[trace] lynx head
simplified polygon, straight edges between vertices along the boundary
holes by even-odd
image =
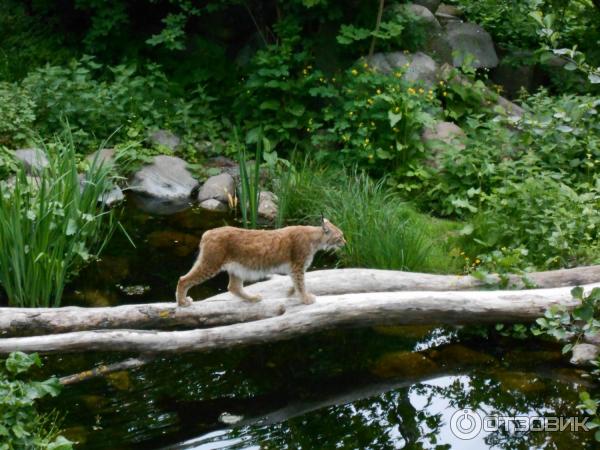
[[[323,233],[321,244],[321,248],[325,250],[330,249],[338,249],[342,247],[346,244],[342,231],[325,218],[322,217],[322,221],[321,226]]]

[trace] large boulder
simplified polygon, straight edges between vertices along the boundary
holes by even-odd
[[[580,343],[573,346],[572,351],[572,356],[569,363],[580,366],[585,365],[592,365],[592,362],[596,360],[600,354],[600,348],[596,345],[585,343]]]
[[[148,136],[148,140],[150,144],[162,146],[167,148],[172,151],[174,151],[180,146],[181,142],[181,138],[176,135],[168,130],[159,129],[151,132]]]
[[[154,158],[152,163],[144,167],[131,176],[128,189],[134,193],[134,199],[140,208],[148,212],[156,214],[170,214],[187,209],[190,205],[192,192],[197,187],[198,183],[187,169],[187,163],[178,157],[159,155]]]
[[[454,22],[448,22],[443,31],[435,35],[430,41],[428,45],[430,51],[434,52],[438,58],[457,67],[461,66],[465,61],[466,56],[471,54],[474,59],[471,63],[474,68],[492,68],[498,66],[498,59],[491,36],[480,26],[472,23]]]
[[[24,149],[19,149],[14,152],[15,158],[22,163],[26,171],[26,173],[31,174],[37,173],[39,172],[49,165],[49,161],[46,155],[42,150],[35,148],[26,148]]]
[[[430,12],[435,13],[438,8],[438,7],[441,2],[441,0],[415,0],[412,2],[416,5],[420,5],[426,7]]]
[[[461,150],[466,147],[464,142],[465,138],[465,134],[462,129],[452,122],[437,122],[431,127],[425,129],[420,138],[430,153],[427,163],[430,167],[438,168],[440,164],[440,156],[448,146],[452,146]]]
[[[208,178],[199,190],[197,199],[199,203],[209,199],[214,199],[226,204],[235,196],[235,182],[233,177],[227,173],[221,173],[221,174]]]
[[[432,11],[426,7],[418,4],[412,4],[400,4],[394,5],[391,9],[391,11],[402,16],[414,17],[418,21],[426,25],[429,31],[433,31],[441,29],[441,26]]]
[[[414,54],[402,52],[392,52],[388,53],[375,53],[368,61],[369,64],[379,71],[386,74],[390,74],[400,70],[404,71],[404,76],[407,81],[412,82],[421,82],[427,86],[435,84],[437,79],[438,65],[432,58],[422,52],[418,52]]]
[[[86,156],[85,160],[91,165],[95,160],[96,166],[101,164],[105,167],[113,166],[115,161],[115,148],[103,148],[94,152],[87,156]]]

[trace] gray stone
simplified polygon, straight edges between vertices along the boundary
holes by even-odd
[[[220,175],[212,176],[203,184],[198,193],[197,201],[202,202],[209,199],[215,199],[223,203],[228,203],[230,198],[233,198],[235,194],[235,182],[233,177],[227,173],[221,173]]]
[[[453,146],[461,150],[466,147],[464,142],[465,134],[462,129],[452,122],[437,122],[433,127],[425,129],[421,135],[421,139],[431,154],[426,163],[431,167],[438,168],[440,156],[448,146]]]
[[[258,215],[263,218],[272,221],[277,217],[278,209],[278,200],[277,196],[273,193],[269,191],[261,191],[259,194]]]
[[[25,149],[19,149],[14,152],[15,158],[23,164],[26,171],[29,174],[40,171],[49,165],[48,159],[46,155],[42,150],[34,148],[27,148]]]
[[[210,198],[204,201],[199,204],[199,208],[207,211],[216,212],[228,212],[228,205],[219,201],[219,200]]]
[[[441,25],[440,24],[434,15],[431,10],[424,6],[416,4],[400,4],[392,7],[391,10],[394,12],[403,16],[414,16],[419,21],[427,25],[429,31],[433,31],[441,29]]]
[[[90,165],[96,161],[96,166],[101,164],[105,167],[114,165],[115,153],[115,149],[111,148],[104,148],[94,152],[86,157],[85,159]]]
[[[575,345],[572,349],[572,356],[570,360],[570,363],[578,366],[589,365],[600,355],[600,348],[595,345],[591,344],[582,343]]]
[[[435,13],[438,8],[438,7],[441,2],[441,0],[414,0],[413,2],[414,4],[423,6],[433,13]]]
[[[168,130],[159,129],[150,133],[148,137],[149,142],[154,145],[160,145],[165,147],[173,151],[177,149],[181,143],[181,139],[175,134]]]
[[[497,105],[503,108],[507,115],[510,116],[518,117],[518,118],[522,117],[524,113],[524,109],[512,102],[501,96],[498,96]]]
[[[122,189],[118,186],[113,186],[115,187],[100,197],[99,202],[104,203],[107,207],[111,207],[123,201],[125,197]]]
[[[410,82],[421,82],[427,86],[430,86],[436,83],[438,72],[438,65],[432,58],[422,52],[418,52],[414,54],[401,52],[393,52],[389,53],[375,53],[369,61],[369,64],[379,71],[386,74],[390,74],[398,70],[403,70],[405,79]]]
[[[464,14],[463,13],[457,6],[445,4],[446,3],[439,3],[439,4],[435,12],[441,14],[445,14],[451,16],[460,17]]]
[[[476,24],[459,22],[449,22],[446,26],[443,32],[439,33],[432,38],[428,45],[429,49],[433,52],[443,61],[451,64],[456,67],[460,66],[464,63],[466,55],[471,54],[474,58],[471,64],[476,68],[492,68],[498,66],[498,58],[491,37],[483,28]]]
[[[158,214],[171,214],[186,209],[190,206],[192,191],[197,187],[198,183],[187,169],[187,164],[184,160],[172,156],[161,155],[154,157],[152,164],[147,165],[131,176],[128,189],[134,193],[134,200],[139,207],[148,212]]]

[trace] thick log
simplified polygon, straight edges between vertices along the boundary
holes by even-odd
[[[288,339],[297,336],[334,328],[371,326],[375,325],[430,324],[504,323],[533,321],[553,305],[562,305],[570,309],[581,303],[570,295],[571,287],[563,288],[516,291],[436,292],[390,292],[355,294],[319,297],[313,305],[296,305],[289,308],[286,314],[256,321],[212,328],[170,332],[122,330],[85,331],[43,336],[0,339],[0,354],[18,350],[27,352],[86,351],[185,352],[203,352]],[[595,287],[600,287],[600,283],[583,286],[588,291]],[[262,300],[267,304],[281,300]]]
[[[216,326],[258,320],[283,314],[296,301],[283,299],[291,285],[289,277],[278,277],[249,286],[247,290],[252,293],[259,293],[266,299],[280,298],[279,302],[251,304],[235,299],[227,292],[193,304],[190,308],[177,308],[175,303],[154,303],[102,308],[65,307],[61,308],[0,308],[0,337],[19,336],[99,329],[133,328],[138,329],[160,329],[180,327],[196,328]],[[434,291],[451,291],[481,289],[499,281],[498,276],[491,276],[485,282],[471,276],[436,275],[420,273],[366,269],[337,269],[307,272],[306,281],[308,290],[319,296],[371,292],[370,293],[419,290]],[[547,288],[582,285],[600,281],[600,265],[528,274],[527,279],[539,288]],[[521,276],[511,276],[510,287],[521,288],[525,287]]]

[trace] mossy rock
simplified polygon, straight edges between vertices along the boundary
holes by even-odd
[[[430,332],[436,328],[436,326],[424,325],[404,325],[400,326],[376,326],[372,329],[378,334],[388,336],[394,336],[401,337],[409,339],[422,339],[426,337]]]
[[[518,391],[524,393],[540,392],[546,389],[546,385],[539,378],[535,373],[528,372],[506,371],[500,371],[495,374],[496,379],[498,380],[503,388],[509,391]]]
[[[451,344],[432,350],[429,354],[430,357],[438,363],[444,366],[484,366],[497,365],[498,363],[496,358],[486,353],[474,350],[462,344]]]
[[[414,352],[402,351],[400,352],[388,353],[379,358],[374,364],[371,371],[379,377],[386,378],[395,377],[418,378],[437,372],[439,368],[435,362],[421,354]]]

